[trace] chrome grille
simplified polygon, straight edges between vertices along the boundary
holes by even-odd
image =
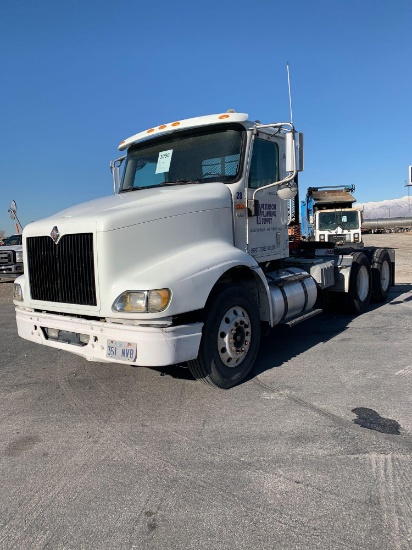
[[[90,232],[81,234],[68,234],[61,237],[56,245],[49,236],[33,237],[27,238],[27,244],[28,266],[31,296],[35,300],[93,306],[97,305],[96,296],[94,265],[93,236]]]
[[[344,234],[329,234],[328,237],[328,241],[331,242],[337,243],[340,242],[346,242],[346,235]]]
[[[0,265],[4,265],[13,264],[13,251],[0,251]]]

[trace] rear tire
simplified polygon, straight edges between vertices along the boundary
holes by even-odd
[[[360,251],[353,254],[353,258],[349,282],[349,291],[345,296],[345,305],[348,312],[357,315],[364,313],[368,308],[371,297],[371,269],[369,261],[366,255]]]
[[[226,389],[230,388],[242,381],[251,371],[258,352],[260,341],[260,318],[257,304],[246,289],[241,286],[225,287],[210,300],[210,305],[206,307],[206,317],[203,329],[203,334],[197,359],[188,362],[188,367],[195,378],[215,387]]]
[[[372,284],[372,294],[371,299],[375,302],[384,302],[387,300],[392,283],[392,266],[389,254],[385,249],[377,248],[379,249],[374,250],[371,260]]]

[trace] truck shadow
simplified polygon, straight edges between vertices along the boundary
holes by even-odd
[[[293,328],[282,325],[278,325],[271,330],[268,336],[262,339],[258,356],[254,367],[247,380],[251,379],[268,370],[279,367],[293,358],[321,343],[325,343],[346,331],[355,316],[336,313],[323,313]],[[391,306],[412,301],[412,284],[398,284],[392,288],[388,300],[384,303],[371,303],[368,311],[372,312],[386,305]],[[348,336],[348,341],[353,339]]]
[[[346,331],[355,316],[336,313],[323,313],[292,328],[282,325],[272,328],[267,336],[262,338],[258,355],[254,367],[249,375],[241,384],[254,378],[265,371],[278,367],[321,343],[325,343]],[[405,302],[412,301],[412,284],[398,284],[391,290],[388,300],[384,303],[371,303],[368,311],[374,311],[386,305],[397,305]],[[183,380],[195,380],[188,369],[183,365],[174,365],[169,367],[153,368],[161,375]],[[348,341],[353,339],[348,336]]]
[[[341,334],[347,329],[353,317],[349,315],[328,314],[323,313],[292,328],[282,325],[275,326],[266,337],[262,338],[260,349],[255,365],[248,379],[249,380],[268,370],[279,367],[308,350],[319,344],[324,343]]]

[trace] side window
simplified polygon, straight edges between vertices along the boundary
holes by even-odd
[[[254,143],[250,168],[248,187],[255,189],[267,185],[276,181],[278,181],[279,169],[279,155],[277,143],[260,139],[256,139]]]

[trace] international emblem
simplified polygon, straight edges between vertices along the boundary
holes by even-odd
[[[58,240],[59,240],[60,234],[57,226],[54,226],[50,234],[51,237],[55,244],[57,244]]]

